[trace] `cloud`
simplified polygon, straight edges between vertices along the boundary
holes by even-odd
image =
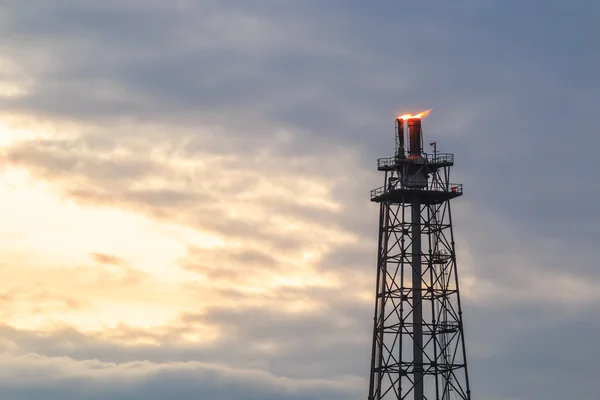
[[[91,258],[96,262],[100,264],[110,265],[123,266],[127,265],[126,261],[116,256],[100,253],[93,253],[89,255],[91,256]]]
[[[196,362],[164,364],[154,364],[147,362],[138,362],[122,364],[103,363],[96,361],[79,362],[63,358],[49,358],[35,355],[3,356],[3,364],[11,366],[0,375],[2,387],[7,398],[31,398],[43,394],[48,399],[71,397],[91,399],[100,399],[108,397],[119,399],[161,399],[167,397],[175,399],[212,398],[232,399],[237,398],[252,399],[256,398],[269,399],[299,399],[308,398],[323,399],[327,398],[340,399],[352,394],[357,388],[347,381],[329,382],[314,380],[310,381],[278,379],[268,374],[256,371],[242,370]]]
[[[90,360],[99,360],[106,363],[131,363],[141,359],[160,364],[200,361],[263,371],[278,377],[293,379],[320,379],[333,380],[344,377],[359,382],[368,368],[364,361],[368,358],[369,340],[369,328],[363,329],[363,318],[371,314],[370,306],[345,296],[346,303],[327,304],[322,301],[311,309],[287,310],[283,307],[276,309],[261,305],[213,306],[201,314],[185,314],[163,326],[154,326],[152,330],[136,328],[122,324],[111,329],[82,332],[67,326],[59,326],[42,332],[28,331],[5,327],[2,332],[6,349],[21,354],[34,353],[49,357],[66,357],[81,361]],[[280,297],[283,304],[290,301],[283,293]],[[315,297],[325,297],[325,291]]]
[[[415,4],[305,1],[294,3],[266,1],[134,1],[76,2],[53,0],[32,8],[21,2],[4,2],[0,33],[6,38],[0,72],[0,101],[9,129],[49,130],[28,140],[1,139],[5,173],[26,170],[32,185],[47,185],[63,199],[95,212],[115,209],[165,227],[165,234],[150,242],[142,233],[151,228],[136,221],[135,240],[122,248],[94,237],[81,252],[86,258],[58,264],[16,256],[0,270],[8,288],[1,296],[7,315],[65,313],[70,309],[101,311],[99,318],[115,317],[103,333],[63,333],[66,343],[48,357],[57,380],[9,387],[14,398],[27,398],[35,390],[65,390],[65,397],[82,397],[76,386],[105,397],[134,396],[148,387],[156,396],[176,384],[175,371],[185,378],[175,396],[189,389],[208,396],[246,393],[249,398],[265,398],[275,392],[293,399],[362,395],[359,389],[350,393],[336,387],[343,374],[366,378],[375,261],[376,207],[368,202],[368,190],[381,184],[374,168],[374,158],[392,155],[393,119],[397,112],[434,108],[424,125],[426,138],[436,138],[440,149],[456,152],[456,180],[465,183],[465,195],[453,207],[474,391],[491,398],[560,398],[558,369],[576,386],[578,397],[593,397],[594,379],[583,380],[593,368],[582,348],[592,348],[599,328],[591,323],[600,282],[595,262],[596,228],[594,200],[600,192],[594,173],[598,169],[595,109],[599,91],[594,75],[600,61],[594,52],[597,5],[521,2],[517,8],[505,3],[464,1],[451,4]],[[119,361],[131,370],[147,356],[148,368],[111,392],[90,369],[117,375]],[[280,373],[293,381],[327,376],[328,384],[286,385],[273,376]],[[191,378],[192,374],[242,382],[225,386]],[[32,369],[47,362],[43,355],[27,359]],[[115,234],[126,227],[115,217],[108,223]],[[203,362],[244,366],[242,373]],[[42,354],[52,347],[53,338],[31,351]],[[133,243],[144,243],[144,250],[123,251]],[[153,249],[169,247],[159,262]],[[24,279],[11,271],[24,264]],[[560,361],[538,362],[550,353]],[[586,336],[568,328],[583,325]]]

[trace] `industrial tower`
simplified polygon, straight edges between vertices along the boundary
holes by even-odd
[[[470,394],[454,240],[449,200],[462,195],[462,185],[450,183],[450,168],[454,163],[454,154],[438,153],[434,141],[432,154],[423,153],[422,119],[429,111],[415,115],[404,115],[396,119],[396,153],[394,157],[378,159],[378,170],[385,172],[385,185],[371,192],[371,201],[379,203],[380,211],[377,269],[377,288],[374,323],[369,395],[368,400],[412,399],[417,400],[471,400]],[[408,129],[408,149],[405,149],[405,123]]]

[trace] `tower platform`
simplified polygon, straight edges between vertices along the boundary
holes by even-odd
[[[463,189],[462,184],[450,184],[450,186],[445,188],[441,187],[436,187],[420,189],[414,189],[407,187],[394,187],[390,188],[386,186],[380,187],[371,191],[371,201],[379,203],[384,202],[395,204],[399,204],[404,203],[409,204],[416,202],[423,204],[440,204],[444,202],[463,195]]]
[[[378,159],[378,171],[389,171],[401,169],[403,166],[412,165],[427,166],[427,169],[432,170],[445,167],[449,167],[454,165],[454,155],[450,153],[438,153],[434,154],[422,153],[420,158],[410,158],[410,156],[407,152],[403,157],[397,155],[393,157],[383,158]]]

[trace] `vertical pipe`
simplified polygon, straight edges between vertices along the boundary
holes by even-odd
[[[401,245],[400,274],[401,279],[400,284],[402,299],[400,303],[399,322],[400,325],[397,332],[399,344],[398,348],[399,350],[398,359],[400,363],[400,368],[403,369],[404,365],[402,364],[403,356],[403,341],[404,331],[403,327],[405,324],[404,310],[405,302],[404,297],[405,293],[405,267],[407,254],[411,254],[407,251],[406,242],[406,236],[404,232],[407,222],[407,214],[406,212],[407,208],[405,199],[403,196],[401,199],[401,225],[402,233],[400,241]],[[401,375],[398,380],[398,398],[403,398],[402,392],[403,384],[403,377]],[[402,375],[403,370],[401,370]]]
[[[421,155],[422,151],[422,134],[421,119],[417,118],[412,118],[407,121],[409,140],[409,152],[412,157],[416,157]]]
[[[399,145],[397,150],[397,154],[399,158],[404,159],[406,157],[405,152],[405,148],[404,127],[405,123],[404,119],[398,118],[397,121],[397,131],[398,141]]]
[[[423,350],[422,299],[422,286],[421,282],[422,278],[421,251],[421,218],[420,201],[418,197],[412,201],[412,213],[411,217],[412,227],[412,277],[413,299],[413,351],[414,373],[414,400],[424,400]]]

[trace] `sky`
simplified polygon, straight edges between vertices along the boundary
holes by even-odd
[[[359,400],[367,397],[375,281],[377,206],[369,201],[369,191],[383,184],[375,160],[393,155],[394,119],[398,114],[433,109],[423,123],[425,142],[436,140],[438,151],[455,153],[454,181],[464,183],[464,195],[452,204],[473,400],[594,399],[599,391],[600,288],[598,196],[600,101],[600,4],[590,1],[435,0],[418,2],[337,0],[0,0],[0,390],[4,400],[79,399]]]

